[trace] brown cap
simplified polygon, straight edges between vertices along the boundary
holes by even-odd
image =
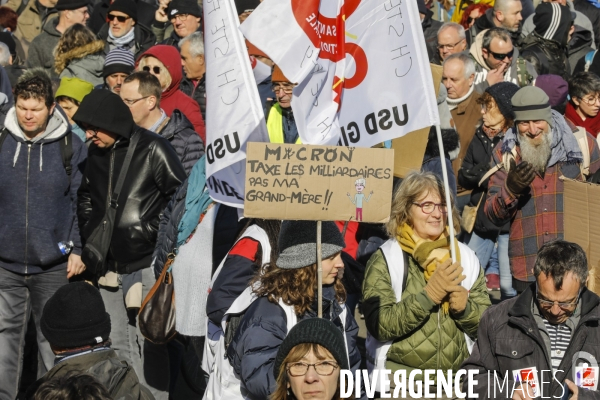
[[[263,51],[259,49],[254,45],[247,40],[246,41],[246,45],[248,50],[248,54],[251,56],[259,56],[269,58]]]
[[[287,79],[281,70],[277,65],[275,65],[272,73],[271,80],[273,82],[289,82],[291,83],[288,78]]]

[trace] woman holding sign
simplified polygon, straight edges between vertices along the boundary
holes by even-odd
[[[299,321],[317,317],[317,296],[316,221],[284,221],[281,226],[278,257],[257,276],[251,285],[251,289],[254,298],[245,310],[238,329],[227,349],[227,356],[236,374],[241,380],[241,391],[254,399],[267,399],[275,391],[277,384],[274,372],[275,361],[279,348],[291,329]],[[323,318],[333,322],[339,331],[345,334],[346,350],[349,364],[353,371],[359,367],[361,358],[356,343],[358,327],[352,315],[346,311],[344,303],[346,295],[342,282],[338,275],[344,265],[341,259],[341,252],[345,245],[339,230],[334,222],[322,222],[322,236]]]
[[[367,363],[370,371],[388,369],[392,371],[405,370],[407,377],[413,369],[431,369],[456,372],[469,354],[482,313],[490,304],[482,271],[475,253],[464,244],[456,242],[457,263],[451,261],[450,244],[444,186],[436,176],[429,172],[415,172],[408,175],[393,195],[391,215],[386,227],[390,238],[369,260],[363,284],[363,310],[368,331],[367,344]],[[459,231],[458,212],[454,211],[454,227]],[[379,392],[386,389],[378,387]]]

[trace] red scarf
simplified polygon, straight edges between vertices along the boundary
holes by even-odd
[[[584,121],[576,111],[573,105],[569,101],[566,106],[565,117],[571,121],[574,125],[584,127],[590,134],[596,138],[600,130],[600,112],[596,117],[592,118],[588,118]]]

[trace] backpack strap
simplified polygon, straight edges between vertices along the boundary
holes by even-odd
[[[504,168],[508,172],[510,169],[510,162],[512,159],[516,159],[517,154],[516,150],[516,146],[514,146],[510,153],[503,154],[501,163],[497,164],[489,170],[486,173],[481,179],[478,184],[478,186],[481,186],[485,180],[489,178],[492,175],[499,170]]]
[[[0,133],[0,151],[1,149],[3,144],[5,140],[8,135],[8,132],[5,127]]]
[[[590,172],[589,170],[590,164],[590,154],[589,147],[587,143],[587,133],[585,128],[578,126],[576,130],[572,132],[574,134],[583,156],[583,161],[580,165],[581,173],[585,176],[589,176]]]
[[[533,78],[529,73],[527,69],[527,61],[519,56],[516,61],[517,73],[517,77],[518,87],[522,87],[530,85]]]
[[[584,58],[585,62],[584,69],[585,72],[588,72],[591,65],[592,64],[596,54],[597,50],[592,50],[587,53],[586,54]]]
[[[60,142],[60,148],[61,156],[64,168],[69,180],[69,187],[70,189],[71,181],[72,169],[71,160],[73,155],[72,132],[71,130]]]
[[[404,261],[403,278],[402,287],[402,291],[403,293],[406,288],[407,284],[409,260],[409,256],[407,252],[403,250],[402,250]]]

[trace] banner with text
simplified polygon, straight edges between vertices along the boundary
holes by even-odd
[[[366,222],[386,222],[390,215],[393,184],[394,150],[379,148],[357,148],[351,147],[255,143],[249,143],[246,164],[246,184],[244,216],[269,219],[300,220],[352,220]]]
[[[262,106],[259,98],[253,73],[243,37],[238,29],[239,21],[233,0],[204,0],[204,20],[206,75],[206,95],[208,99],[206,109],[206,123],[207,141],[206,146],[207,182],[211,196],[215,201],[239,208],[243,207],[245,171],[246,146],[249,141],[258,142],[269,142]]]

